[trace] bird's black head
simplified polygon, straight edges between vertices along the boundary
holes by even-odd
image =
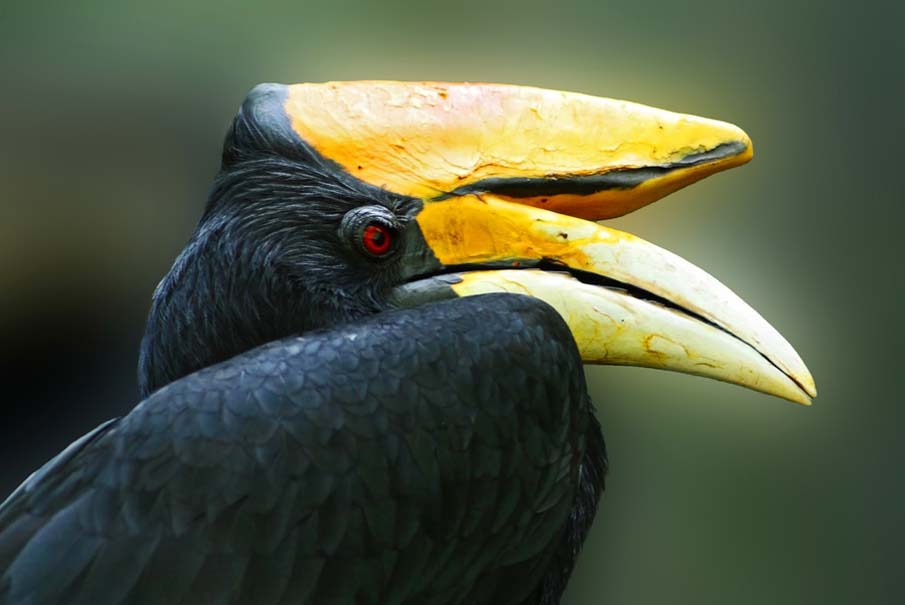
[[[203,216],[189,242],[155,292],[140,355],[139,384],[143,396],[189,373],[275,339],[346,321],[385,309],[388,291],[400,281],[400,257],[407,226],[421,202],[408,196],[394,194],[354,178],[307,146],[293,133],[284,114],[275,110],[284,101],[282,87],[258,86],[245,101],[226,136],[220,173],[215,180]]]

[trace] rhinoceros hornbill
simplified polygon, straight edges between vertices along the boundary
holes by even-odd
[[[280,604],[557,604],[596,511],[606,472],[604,441],[583,380],[582,362],[651,366],[722,379],[805,404],[815,395],[814,382],[798,355],[774,329],[727,288],[693,265],[636,237],[590,222],[627,213],[689,183],[751,158],[750,140],[736,126],[619,101],[515,86],[424,83],[365,82],[258,86],[245,100],[226,137],[221,165],[198,228],[155,292],[138,365],[143,402],[81,438],[26,480],[0,507],[0,604]]]

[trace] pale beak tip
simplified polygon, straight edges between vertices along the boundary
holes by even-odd
[[[794,376],[793,380],[798,388],[794,398],[788,398],[793,402],[808,406],[812,406],[812,401],[817,395],[816,385],[813,378],[808,372],[803,375]]]
[[[805,391],[810,398],[816,398],[817,394],[816,386],[814,380],[809,375],[807,381],[802,381],[802,384]]]
[[[805,367],[803,361],[802,362],[799,357],[799,366],[796,370],[789,373],[789,376],[808,397],[812,399],[817,396],[817,392],[815,380],[809,370]]]

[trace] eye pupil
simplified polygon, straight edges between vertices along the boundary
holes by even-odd
[[[370,253],[378,256],[385,254],[389,251],[392,244],[392,236],[388,227],[380,224],[372,224],[366,226],[363,233],[363,244],[366,250]]]

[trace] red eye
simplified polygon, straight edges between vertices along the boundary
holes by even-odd
[[[390,228],[380,223],[371,223],[364,228],[363,235],[363,245],[366,251],[375,256],[382,256],[391,250],[393,233]]]

